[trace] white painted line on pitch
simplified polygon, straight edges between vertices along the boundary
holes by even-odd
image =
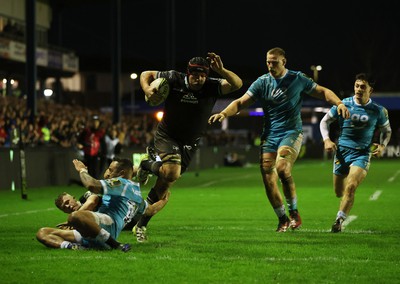
[[[249,178],[250,177],[254,175],[243,175],[245,176],[241,176],[234,178],[232,178],[232,177],[224,179],[216,180],[200,185],[198,186],[201,187],[207,187],[215,184],[218,183],[226,181],[231,181],[233,180]]]
[[[40,212],[47,211],[51,211],[57,209],[55,208],[46,208],[48,209],[34,210],[22,212],[17,212],[13,213],[5,214],[0,215],[0,218],[14,216],[29,214],[39,213]]]
[[[397,177],[400,173],[400,170],[398,170],[393,176],[388,179],[388,182],[393,182]]]
[[[351,216],[348,216],[344,222],[342,223],[342,227],[343,229],[349,224],[356,219],[357,219],[357,216],[353,215],[349,215]]]
[[[373,195],[370,196],[369,200],[373,201],[377,200],[382,193],[382,190],[378,190],[374,192]]]

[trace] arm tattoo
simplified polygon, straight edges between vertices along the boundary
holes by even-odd
[[[87,172],[83,171],[80,172],[80,177],[83,184],[86,188],[87,188],[96,181],[97,181],[97,180],[90,176]]]

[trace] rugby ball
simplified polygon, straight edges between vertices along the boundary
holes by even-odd
[[[157,106],[161,104],[165,101],[169,94],[170,88],[168,82],[165,78],[159,78],[151,82],[150,86],[155,88],[157,90],[149,99],[146,95],[145,98],[146,102],[151,106]]]

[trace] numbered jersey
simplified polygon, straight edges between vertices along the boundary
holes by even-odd
[[[130,222],[136,214],[143,214],[148,205],[148,203],[142,198],[139,184],[132,181],[119,177],[100,181],[103,187],[102,204],[99,209],[98,212],[109,215],[114,221],[116,225],[116,229],[119,233],[126,224]]]
[[[368,149],[372,141],[374,134],[376,128],[385,126],[389,124],[388,113],[384,107],[374,102],[370,99],[367,104],[363,105],[357,104],[354,99],[354,97],[350,97],[343,100],[342,101],[350,112],[350,119],[344,119],[338,114],[336,105],[330,109],[330,116],[338,119],[341,132],[338,144],[345,147],[356,149]]]

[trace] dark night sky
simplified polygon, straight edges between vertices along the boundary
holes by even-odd
[[[269,49],[278,45],[286,50],[289,69],[302,71],[311,76],[310,66],[318,64],[324,66],[319,75],[319,83],[337,91],[351,91],[356,72],[372,72],[377,80],[376,91],[400,91],[400,72],[398,66],[400,62],[400,20],[394,1],[380,1],[373,5],[368,4],[364,1],[280,1],[276,3],[265,0],[255,1],[229,0],[175,0],[175,42],[172,41],[167,19],[170,14],[169,0],[121,0],[122,51],[122,72],[140,72],[147,69],[163,70],[172,68],[182,70],[189,59],[194,56],[204,56],[207,51],[214,51],[222,56],[225,66],[240,75],[249,84],[265,71],[265,53]],[[54,19],[50,37],[51,42],[75,50],[81,61],[81,69],[109,71],[111,67],[111,1],[72,0],[68,1],[52,0],[52,4],[58,2],[54,10]],[[174,44],[175,67],[171,63],[171,42]]]

